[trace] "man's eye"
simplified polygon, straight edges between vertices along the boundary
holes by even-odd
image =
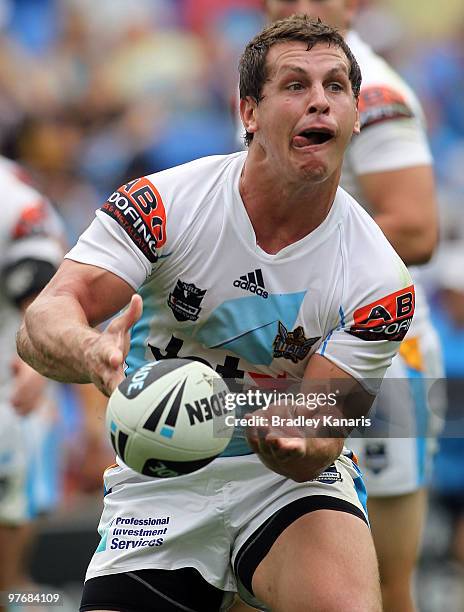
[[[303,87],[302,83],[298,82],[292,82],[294,83],[290,83],[287,87],[288,90],[293,91],[297,91],[303,89]]]
[[[341,83],[335,82],[333,82],[328,85],[328,86],[331,91],[336,92],[343,91],[344,89],[343,85]]]

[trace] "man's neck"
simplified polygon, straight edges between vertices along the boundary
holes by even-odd
[[[258,245],[268,254],[275,254],[285,247],[303,238],[317,228],[325,219],[329,213],[336,195],[340,173],[320,183],[303,182],[293,183],[283,180],[281,175],[274,168],[270,169],[266,162],[257,160],[249,154],[245,163],[240,180],[239,189],[244,205],[253,227]]]

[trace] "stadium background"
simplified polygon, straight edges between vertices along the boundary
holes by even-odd
[[[53,200],[64,219],[71,244],[86,226],[97,208],[115,187],[135,177],[206,155],[231,152],[237,148],[232,109],[236,89],[238,57],[245,44],[264,22],[258,0],[0,0],[0,145],[3,154],[18,160],[29,169],[41,190]],[[442,502],[452,496],[455,515],[464,524],[464,442],[453,438],[455,419],[460,419],[463,403],[458,383],[464,371],[464,219],[462,214],[464,190],[464,8],[462,0],[439,3],[428,0],[363,0],[357,27],[364,39],[386,57],[415,88],[427,113],[439,191],[443,245],[424,275],[432,311],[444,344],[446,368],[450,382],[450,410],[441,452],[437,457],[432,489],[432,498],[417,583],[421,612],[464,610],[464,527],[459,532]],[[63,444],[61,456],[62,499],[54,514],[39,522],[37,541],[31,553],[30,567],[34,581],[64,589],[67,594],[69,610],[75,610],[84,570],[97,541],[96,528],[101,502],[101,468],[112,454],[102,440],[101,402],[87,388],[79,395],[73,387],[61,388]]]

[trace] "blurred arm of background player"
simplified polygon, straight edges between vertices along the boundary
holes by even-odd
[[[405,263],[409,265],[425,263],[431,258],[438,239],[438,221],[434,177],[432,167],[427,165],[373,173],[362,175],[358,177],[366,200],[377,222],[391,243]],[[369,127],[365,135],[369,138]]]
[[[42,400],[46,384],[46,379],[25,362],[16,354],[10,363],[13,380],[11,395],[11,403],[18,413],[22,415],[26,415],[33,411],[39,405]],[[36,293],[23,300],[18,306],[23,316],[27,307],[32,301],[37,294]]]

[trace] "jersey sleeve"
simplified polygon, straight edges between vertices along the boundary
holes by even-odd
[[[76,245],[67,253],[66,258],[79,262],[94,265],[110,271],[130,284],[134,289],[138,289],[152,272],[161,255],[167,238],[166,231],[166,211],[160,193],[148,178],[142,177],[122,186],[113,193],[96,213],[96,218],[79,239]]]
[[[16,214],[8,230],[7,249],[3,263],[12,264],[20,259],[31,258],[50,261],[56,264],[61,260],[65,244],[63,224],[51,204],[37,192],[27,188],[26,195],[20,190],[15,201],[13,194],[11,198]]]
[[[419,115],[420,107],[414,108],[411,102],[402,94],[392,87],[388,86],[368,86],[361,91],[359,103],[359,108],[361,127],[361,133],[353,138],[350,148],[350,159],[354,172],[358,175],[393,170],[420,165],[428,165],[433,162],[422,119]]]
[[[327,335],[318,352],[360,382],[369,393],[376,395],[382,380],[410,326],[414,314],[415,302],[415,295],[413,283],[405,266],[398,257],[397,264],[390,273],[382,275],[381,269],[376,271],[378,275],[368,274],[363,275],[362,270],[356,270],[357,276],[348,280],[349,292],[340,304],[338,325]]]
[[[64,229],[60,219],[50,203],[37,192],[28,186],[11,182],[9,191],[10,197],[10,205],[9,210],[14,213],[7,228],[6,246],[0,267],[0,278],[1,288],[6,297],[17,306],[21,305],[22,301],[35,295],[42,290],[55,273],[62,259],[65,248]]]

